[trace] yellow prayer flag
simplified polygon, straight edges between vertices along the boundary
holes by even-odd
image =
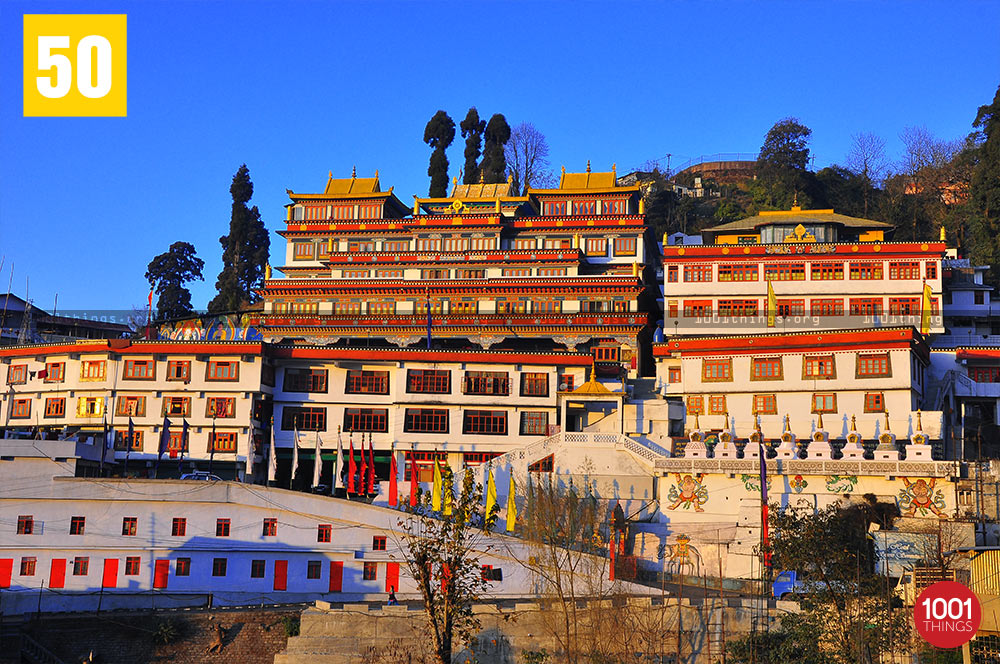
[[[453,495],[453,482],[452,473],[449,471],[444,474],[443,499],[443,513],[446,517],[452,515]]]
[[[510,476],[509,489],[507,499],[506,532],[510,533],[514,531],[517,515],[517,511],[515,497],[515,484],[513,474]]]
[[[485,501],[485,512],[487,519],[496,505],[497,499],[497,495],[494,477],[489,467],[487,470],[487,485]]]
[[[930,285],[925,282],[924,285],[921,312],[920,332],[925,335],[929,333],[932,310],[932,290]]]
[[[772,283],[769,279],[768,283],[767,298],[767,327],[775,327],[776,310],[777,308],[775,294],[773,288]]]
[[[441,507],[442,479],[439,465],[436,460],[433,465],[432,505],[432,511],[440,511]]]

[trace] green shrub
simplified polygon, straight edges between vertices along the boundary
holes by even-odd
[[[282,623],[286,636],[291,637],[300,635],[300,618],[297,616],[286,616],[282,618]]]

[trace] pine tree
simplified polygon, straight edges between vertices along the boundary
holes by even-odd
[[[247,205],[253,194],[253,186],[247,166],[243,163],[234,176],[230,190],[233,201],[229,234],[219,238],[223,251],[223,266],[216,283],[218,294],[208,305],[208,312],[234,311],[259,299],[256,291],[262,287],[269,251],[269,235],[262,221],[257,206],[248,209]]]
[[[478,183],[479,178],[479,171],[478,162],[481,152],[482,135],[486,126],[485,121],[480,120],[477,109],[471,106],[465,119],[460,124],[461,134],[466,140],[466,145],[464,153],[465,161],[463,183],[468,184]]]
[[[990,282],[994,284],[1000,284],[1000,267],[996,264],[1000,251],[1000,86],[991,104],[982,106],[978,110],[973,126],[978,130],[978,158],[973,175],[971,186],[971,199],[978,214],[978,219],[973,232],[977,240],[977,262],[988,262],[993,264]]]
[[[429,191],[429,196],[433,198],[441,198],[447,196],[448,170],[448,160],[445,152],[452,142],[455,135],[455,123],[444,110],[438,110],[426,125],[423,139],[433,150],[430,159],[428,173],[431,179]]]
[[[484,133],[485,143],[482,160],[480,167],[484,174],[484,182],[489,183],[502,183],[506,181],[507,166],[504,151],[505,146],[511,135],[511,130],[503,114],[494,114],[486,125]]]
[[[158,319],[171,319],[184,317],[192,313],[191,292],[182,284],[194,280],[203,280],[202,271],[205,262],[196,257],[194,246],[186,242],[175,242],[169,247],[168,251],[153,258],[148,265],[145,277],[159,297],[156,306]]]

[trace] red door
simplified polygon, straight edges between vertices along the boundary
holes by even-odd
[[[390,592],[399,591],[399,562],[388,562],[386,566],[386,572],[385,591]]]
[[[153,587],[159,589],[167,588],[170,562],[168,559],[159,559],[155,561],[154,572]]]
[[[343,568],[343,561],[330,561],[330,569],[329,592],[342,592]]]
[[[105,559],[104,564],[102,586],[105,588],[115,588],[117,585],[117,578],[119,561],[116,557],[112,559]]]
[[[66,565],[66,559],[52,559],[51,561],[49,586],[51,589],[64,588]]]
[[[0,559],[0,588],[10,588],[13,565],[13,559]]]
[[[287,560],[276,560],[274,567],[274,580],[273,589],[277,591],[279,590],[283,591],[287,589]]]

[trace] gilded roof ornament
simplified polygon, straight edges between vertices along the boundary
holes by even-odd
[[[352,166],[352,176],[351,174],[352,179],[356,178],[356,166]]]
[[[589,173],[591,172],[591,164],[589,159],[588,158],[586,168],[586,172]]]
[[[922,431],[922,423],[921,412],[918,408],[917,415],[917,431],[923,432]]]
[[[856,431],[856,416],[852,414],[851,419],[851,430],[852,432]]]
[[[891,431],[890,427],[889,418],[889,413],[887,409],[885,412],[885,419],[886,427],[885,425],[886,432],[887,432]]]

